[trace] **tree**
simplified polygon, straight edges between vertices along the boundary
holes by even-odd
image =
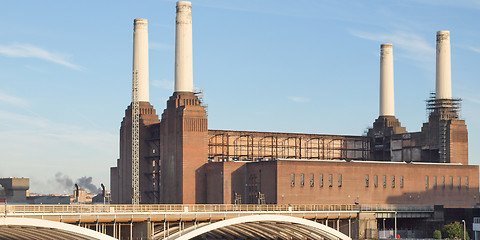
[[[436,239],[442,239],[442,235],[440,230],[435,230],[433,233],[433,238]]]
[[[455,222],[443,226],[442,232],[442,236],[445,238],[450,239],[458,238],[456,239],[463,239],[464,230],[464,226],[460,223],[459,222]],[[466,240],[470,240],[468,233],[464,233],[466,234]]]

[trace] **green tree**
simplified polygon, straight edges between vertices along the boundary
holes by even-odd
[[[436,239],[442,239],[442,235],[440,230],[435,230],[433,233],[433,238]]]
[[[463,239],[464,230],[463,224],[462,224],[458,222],[454,222],[443,226],[442,232],[442,236],[445,238],[449,239],[453,239],[455,238],[464,240]],[[466,240],[470,240],[468,233],[466,233]]]

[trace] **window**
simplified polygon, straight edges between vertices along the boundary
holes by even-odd
[[[304,187],[304,174],[302,173],[300,177],[302,178],[300,180],[301,182],[300,181],[301,187]]]
[[[461,178],[462,177],[458,176],[458,189],[461,189]]]
[[[338,187],[342,187],[342,174],[339,174],[338,177]]]
[[[314,173],[310,174],[310,187],[314,187],[314,174],[312,174]]]
[[[365,178],[365,187],[369,187],[369,175],[366,175]]]
[[[467,188],[468,190],[469,186],[469,178],[467,175],[465,178],[465,188]]]
[[[378,186],[378,177],[376,174],[374,177],[374,187],[377,188]]]
[[[320,187],[323,187],[324,185],[324,180],[323,182],[324,178],[323,180],[323,174],[320,174]]]
[[[333,175],[331,174],[329,174],[329,187],[333,187]]]
[[[383,188],[386,188],[387,185],[386,180],[387,179],[385,174],[384,176],[383,174]]]
[[[425,179],[425,188],[428,189],[429,187],[429,176],[426,176]]]
[[[445,187],[445,176],[442,176],[442,189],[446,188]]]
[[[433,183],[433,188],[436,189],[437,187],[437,176],[434,176]]]
[[[453,176],[448,177],[450,178],[450,189],[453,189]]]
[[[395,188],[395,176],[392,176],[392,188]]]
[[[294,187],[295,185],[295,175],[293,172],[291,175],[291,187]]]
[[[400,181],[400,188],[403,188],[404,186],[404,176],[401,176]]]

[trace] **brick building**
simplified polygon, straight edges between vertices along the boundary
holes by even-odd
[[[141,203],[238,203],[283,204],[420,204],[458,206],[473,206],[479,201],[479,166],[468,165],[468,134],[465,121],[459,118],[460,100],[451,98],[451,78],[437,73],[437,92],[426,102],[430,120],[423,125],[421,132],[408,133],[394,114],[393,93],[393,69],[392,44],[385,44],[381,46],[380,114],[366,136],[356,136],[217,130],[209,130],[206,110],[201,99],[193,90],[192,46],[191,41],[191,5],[188,1],[177,2],[175,88],[160,119],[148,101],[140,102],[140,181]],[[128,107],[120,131],[120,156],[115,167],[111,168],[112,203],[131,203],[132,182],[132,109]],[[451,68],[443,60],[450,55],[449,32],[441,31],[437,33],[437,68]],[[448,56],[442,53],[448,50]]]

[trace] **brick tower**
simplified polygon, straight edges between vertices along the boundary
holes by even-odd
[[[151,203],[158,202],[158,171],[159,153],[158,149],[159,133],[153,129],[158,128],[159,120],[155,110],[149,102],[149,77],[148,54],[148,31],[146,19],[134,19],[134,26],[133,55],[133,74],[137,79],[138,84],[139,118],[139,167],[140,203]],[[121,124],[120,133],[120,157],[117,161],[117,167],[111,167],[111,179],[112,203],[132,203],[132,104],[125,110],[125,116]],[[134,101],[132,96],[132,103]]]
[[[167,102],[167,107],[163,112],[160,126],[161,160],[161,203],[169,203],[188,204],[205,202],[205,174],[202,166],[207,163],[208,153],[208,127],[206,110],[193,91],[193,64],[191,3],[186,1],[177,1],[175,64],[175,91]]]
[[[424,124],[422,128],[422,133],[425,134],[425,147],[423,152],[424,158],[434,162],[457,163],[468,165],[468,131],[464,120],[459,119],[460,104],[461,100],[452,98],[450,38],[450,31],[438,31],[436,38],[436,91],[427,102],[427,108],[430,112],[429,118],[429,122]]]
[[[394,99],[394,83],[393,60],[393,48],[392,44],[381,44],[380,67],[380,89],[379,112],[379,116],[374,123],[372,128],[368,131],[368,136],[371,137],[371,160],[388,161],[392,160],[391,153],[391,141],[394,134],[406,133],[406,130],[395,116]]]
[[[162,115],[160,140],[161,144],[161,167],[162,171],[161,178],[161,199],[162,203],[181,203],[188,204],[205,202],[205,179],[203,165],[207,162],[208,152],[208,140],[207,117],[206,112],[199,99],[191,92],[175,92],[170,98],[167,103],[167,107]]]

